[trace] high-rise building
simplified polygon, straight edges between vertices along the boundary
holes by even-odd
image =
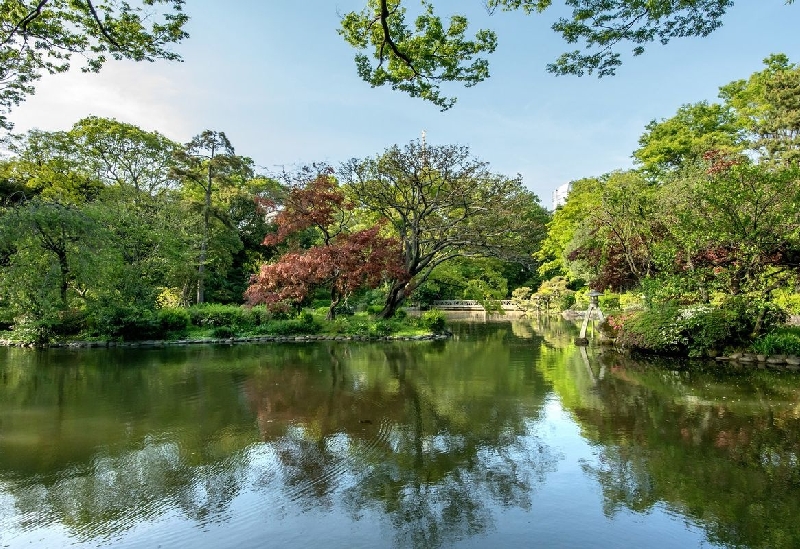
[[[572,187],[572,183],[570,182],[562,185],[553,191],[552,200],[552,209],[555,210],[559,206],[561,206],[565,204],[569,193]]]

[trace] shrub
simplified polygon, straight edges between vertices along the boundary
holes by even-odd
[[[381,320],[374,323],[369,329],[369,335],[380,337],[384,337],[389,335],[394,332],[394,328],[390,322],[385,321]]]
[[[316,321],[311,313],[305,312],[296,318],[287,320],[281,320],[273,319],[258,327],[256,332],[261,334],[282,335],[307,334],[318,333],[321,328],[320,324]]]
[[[161,331],[161,326],[157,317],[151,310],[130,305],[131,306],[108,306],[96,312],[93,321],[93,330],[96,335],[107,337],[121,338],[125,340],[134,340],[151,339],[158,336]]]
[[[186,331],[190,322],[190,314],[185,308],[165,308],[158,311],[158,321],[162,330],[165,332],[177,332],[181,333]]]
[[[601,310],[616,310],[620,309],[620,297],[618,294],[608,293],[608,292],[598,297],[598,303]]]
[[[212,334],[211,332],[212,337],[217,338],[230,338],[235,336],[235,332],[231,327],[227,326],[221,326],[213,329]]]
[[[420,316],[420,323],[422,327],[436,333],[443,331],[446,324],[446,317],[445,313],[437,309],[432,309],[425,312]]]
[[[610,327],[617,330],[617,341],[620,345],[647,352],[662,354],[678,354],[692,356],[701,356],[713,350],[732,345],[743,345],[750,339],[758,318],[762,314],[762,326],[769,329],[781,323],[785,318],[779,308],[767,303],[754,303],[741,297],[730,298],[719,306],[700,304],[683,307],[674,302],[629,315],[617,315],[608,320]]]
[[[70,309],[62,312],[58,315],[58,320],[52,326],[52,334],[59,336],[72,336],[80,334],[87,327],[87,315],[84,310]]]
[[[775,329],[769,333],[763,335],[754,341],[751,347],[756,353],[768,355],[780,354],[795,355],[800,355],[800,328],[796,327],[786,327]]]
[[[191,323],[196,326],[203,327],[219,327],[223,326],[236,327],[245,327],[248,325],[247,318],[244,307],[235,305],[207,304],[193,305],[188,309],[191,319]]]
[[[561,296],[559,304],[560,311],[565,311],[571,308],[576,302],[576,298],[574,292],[569,292]]]

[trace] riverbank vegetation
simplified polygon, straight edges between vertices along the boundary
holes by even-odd
[[[503,299],[513,299],[521,309],[541,312],[586,309],[589,289],[600,290],[600,308],[611,315],[606,330],[622,346],[660,354],[707,355],[733,348],[793,349],[794,331],[780,331],[788,315],[800,313],[800,166],[800,69],[784,55],[772,55],[760,72],[720,88],[720,102],[682,105],[673,118],[648,123],[633,155],[637,168],[574,181],[567,202],[549,214],[518,177],[496,174],[466,147],[412,142],[339,166],[315,165],[275,174],[260,174],[251,159],[239,155],[223,132],[207,130],[181,145],[156,132],[114,120],[88,117],[64,132],[33,131],[4,138],[7,154],[0,162],[0,326],[7,339],[40,342],[72,337],[147,339],[195,331],[205,337],[215,330],[235,335],[290,332],[401,333],[424,326],[394,324],[407,304],[428,308],[438,299],[475,299],[491,310]],[[195,318],[208,306],[229,306],[233,320],[219,323]]]
[[[609,322],[610,331],[622,346],[662,354],[710,355],[727,347],[765,346],[784,337],[769,334],[783,325],[788,314],[799,314],[797,290],[800,259],[800,69],[781,54],[766,58],[764,70],[720,88],[720,103],[701,102],[682,106],[672,118],[649,123],[639,141],[640,146],[633,154],[637,168],[573,182],[567,203],[555,211],[540,253],[540,275],[563,276],[568,286],[586,283],[597,290],[639,296],[639,310],[615,315]]]
[[[390,148],[374,158],[353,161],[338,171],[320,164],[274,178],[258,173],[251,159],[238,155],[223,132],[205,130],[183,146],[158,133],[114,120],[90,117],[61,132],[30,131],[4,140],[9,154],[0,163],[0,325],[5,339],[42,343],[72,337],[131,340],[170,337],[188,330],[244,335],[255,333],[342,333],[382,335],[440,329],[438,313],[428,313],[419,320],[397,318],[416,289],[431,281],[435,270],[453,266],[460,284],[479,296],[505,290],[504,271],[527,277],[548,215],[519,179],[493,173],[465,147],[413,144]],[[206,304],[225,306],[229,321],[195,319]],[[468,274],[481,271],[474,260],[493,267],[488,280]]]

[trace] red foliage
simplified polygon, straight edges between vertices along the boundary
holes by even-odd
[[[741,159],[737,158],[718,150],[709,150],[703,155],[703,159],[707,162],[709,166],[706,172],[709,175],[716,175],[728,171],[733,166],[741,163]]]
[[[277,233],[266,235],[263,245],[271,246],[281,243],[293,234],[311,227],[317,227],[322,231],[326,241],[332,237],[328,228],[334,222],[337,215],[353,209],[353,205],[347,202],[343,192],[338,188],[330,175],[320,174],[313,180],[309,182],[303,187],[298,187],[291,190],[275,219],[278,229]],[[272,201],[263,201],[260,206],[267,211],[278,211],[278,206]]]
[[[399,240],[379,236],[380,225],[350,234],[340,234],[328,245],[285,254],[276,263],[263,265],[258,274],[252,277],[250,286],[244,294],[249,305],[262,304],[272,305],[287,301],[296,302],[303,301],[315,287],[329,286],[337,296],[346,296],[361,287],[376,287],[383,279],[402,277],[401,254]]]

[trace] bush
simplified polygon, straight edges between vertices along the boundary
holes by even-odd
[[[95,315],[93,323],[93,330],[97,336],[120,338],[126,340],[134,340],[153,339],[161,333],[161,325],[153,310],[132,306],[110,306],[100,310]]]
[[[618,294],[608,293],[608,292],[598,297],[598,303],[601,310],[620,310],[620,297]]]
[[[311,313],[305,312],[295,319],[283,320],[273,319],[258,327],[255,332],[262,334],[279,335],[309,334],[318,333],[321,329],[320,324],[316,321]]]
[[[74,336],[80,334],[87,326],[87,315],[84,310],[70,309],[62,312],[58,315],[58,320],[52,325],[51,330],[53,335],[62,336]]]
[[[220,327],[224,326],[233,327],[245,327],[249,324],[248,320],[252,320],[252,313],[246,315],[244,307],[235,305],[207,304],[193,305],[188,309],[191,319],[192,324],[199,327]]]
[[[230,338],[235,336],[235,332],[231,327],[225,326],[219,326],[221,327],[214,328],[211,334],[213,338]]]
[[[718,306],[703,304],[681,307],[675,302],[630,315],[621,315],[608,322],[618,330],[617,341],[620,345],[642,351],[660,354],[675,354],[693,356],[700,356],[727,346],[740,346],[746,344],[752,336],[759,315],[763,315],[762,328],[771,329],[785,320],[785,315],[774,305],[749,301],[737,295]]]
[[[768,333],[763,335],[754,341],[751,348],[755,352],[760,354],[771,355],[777,354],[796,355],[800,356],[800,327],[785,327],[776,329]]]
[[[420,323],[422,327],[436,333],[443,331],[446,324],[446,317],[445,313],[437,309],[432,309],[425,312],[420,316]]]
[[[186,331],[190,322],[190,314],[185,308],[165,308],[158,311],[158,321],[163,332],[173,332],[182,333]]]
[[[394,328],[390,322],[385,321],[381,320],[376,322],[371,326],[369,328],[369,335],[379,337],[383,337],[391,335],[394,331]]]
[[[565,311],[570,309],[576,302],[576,298],[574,292],[569,292],[561,296],[559,304],[560,311]]]

